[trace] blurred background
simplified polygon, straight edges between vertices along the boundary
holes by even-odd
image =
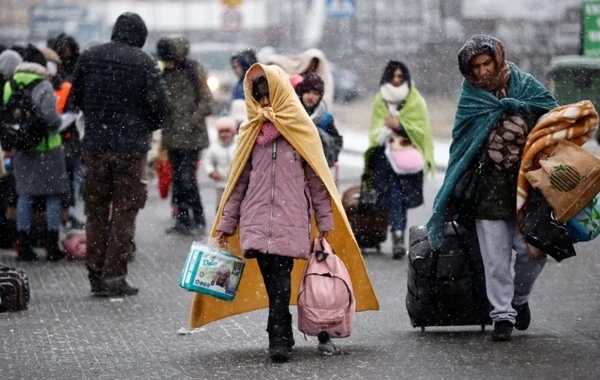
[[[228,62],[231,55],[244,47],[265,48],[283,54],[296,54],[310,47],[321,48],[333,65],[337,101],[348,102],[375,91],[385,61],[393,57],[408,62],[421,91],[427,95],[454,96],[459,91],[461,79],[457,69],[456,54],[464,41],[473,34],[491,34],[503,40],[507,48],[507,58],[545,82],[548,63],[554,56],[580,53],[582,10],[582,0],[292,0],[192,0],[176,1],[146,0],[140,1],[76,0],[35,1],[31,0],[0,0],[0,42],[7,45],[21,41],[30,41],[43,47],[48,39],[63,32],[73,35],[83,48],[97,42],[108,41],[116,16],[126,11],[140,13],[151,33],[144,49],[153,54],[156,40],[164,34],[184,33],[192,43],[192,57],[199,59],[211,75],[211,88],[228,87],[236,80]]]

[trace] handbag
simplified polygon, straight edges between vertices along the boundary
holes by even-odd
[[[411,144],[407,145],[402,144],[400,138],[395,137],[386,141],[384,153],[392,168],[395,173],[400,175],[413,174],[423,171],[425,166],[424,158],[420,151]]]
[[[522,230],[526,242],[552,257],[559,262],[565,259],[576,255],[571,238],[565,224],[559,222],[554,218],[552,209],[540,191],[536,189],[533,193],[530,198],[528,209],[529,211],[526,215]]]

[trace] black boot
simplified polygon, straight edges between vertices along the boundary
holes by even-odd
[[[289,359],[290,355],[290,351],[288,349],[289,340],[288,337],[288,332],[285,326],[277,325],[273,325],[269,332],[269,355],[273,362],[280,363],[285,362]]]
[[[287,345],[288,351],[291,353],[295,344],[294,338],[293,335],[292,318],[291,314],[287,314],[289,315],[289,317],[286,321],[286,326],[285,324],[286,329]]]
[[[67,254],[60,248],[59,243],[59,231],[52,231],[48,230],[47,235],[47,253],[46,260],[54,262],[62,260]]]
[[[90,282],[91,292],[94,295],[98,295],[102,290],[100,279],[101,272],[94,271],[88,268],[88,278]]]
[[[125,279],[107,284],[101,285],[101,290],[98,294],[98,296],[103,297],[116,297],[131,296],[139,294],[139,289],[132,286],[127,283]]]
[[[393,256],[396,259],[401,257],[405,255],[406,253],[406,249],[404,243],[404,231],[400,230],[393,230],[392,233]]]
[[[34,252],[32,247],[29,233],[20,231],[18,232],[19,248],[17,260],[20,261],[37,261],[39,256]]]

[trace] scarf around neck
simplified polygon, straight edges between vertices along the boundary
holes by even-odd
[[[408,83],[404,82],[401,86],[397,87],[394,86],[390,83],[386,83],[380,86],[380,91],[382,97],[387,104],[389,110],[392,115],[397,116],[399,113],[398,106],[402,104],[405,101],[409,94],[410,88]]]
[[[280,134],[277,129],[275,125],[270,121],[265,121],[262,125],[256,141],[257,145],[264,146],[270,143],[280,136]]]
[[[478,87],[490,92],[500,90],[506,87],[510,79],[510,68],[505,59],[505,47],[501,41],[491,36],[483,35],[477,35],[470,38],[460,50],[458,54],[459,70],[466,80]],[[492,56],[496,64],[497,72],[495,76],[488,78],[478,79],[474,74],[470,66],[472,60],[479,55],[488,55]]]

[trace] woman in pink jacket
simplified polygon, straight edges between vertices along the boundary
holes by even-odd
[[[319,177],[287,140],[280,134],[272,122],[265,120],[252,149],[251,155],[231,195],[225,204],[223,214],[217,228],[217,238],[222,241],[233,235],[239,224],[240,244],[246,258],[257,258],[269,299],[269,313],[267,329],[269,336],[269,355],[275,361],[284,361],[289,358],[294,342],[289,306],[291,293],[291,273],[295,259],[306,259],[309,253],[311,237],[311,215],[314,210],[318,229],[321,237],[327,237],[328,232],[333,230],[334,225],[330,195]],[[268,81],[264,75],[252,80],[252,96],[263,108],[271,106]],[[328,345],[321,343],[320,348]]]

